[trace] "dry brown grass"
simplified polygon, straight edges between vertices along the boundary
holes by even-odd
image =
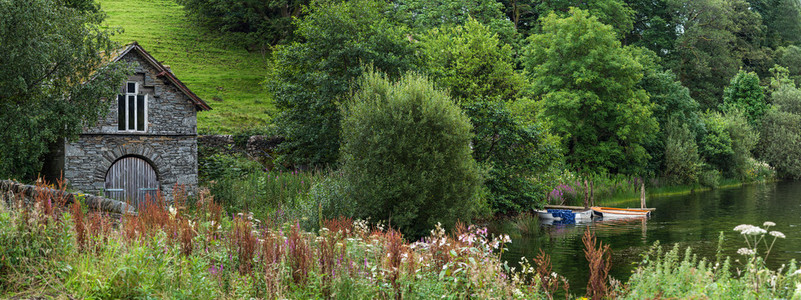
[[[601,243],[596,246],[596,237],[590,230],[586,230],[582,238],[582,241],[585,247],[585,256],[589,263],[589,271],[590,275],[587,287],[587,297],[595,300],[604,298],[610,293],[608,276],[611,265],[610,261],[611,253],[609,250],[609,245],[605,245]]]

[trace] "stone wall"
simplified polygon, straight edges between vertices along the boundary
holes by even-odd
[[[118,131],[116,98],[107,115],[103,117],[93,126],[85,128],[77,140],[65,142],[62,169],[65,179],[72,188],[91,194],[101,194],[105,184],[105,175],[114,162],[126,156],[134,156],[144,159],[153,167],[160,185],[160,190],[167,200],[171,201],[175,187],[183,186],[190,195],[194,193],[197,187],[197,149],[196,106],[190,99],[168,80],[158,76],[157,70],[136,51],[130,51],[121,60],[133,64],[136,69],[127,81],[139,83],[138,94],[147,94],[147,121],[146,132]],[[124,85],[119,88],[123,93]]]
[[[9,207],[14,207],[19,204],[26,205],[31,205],[35,202],[37,197],[42,193],[53,200],[53,203],[63,203],[67,205],[73,203],[75,199],[75,195],[71,193],[59,190],[28,185],[23,184],[9,180],[0,180],[0,201]],[[83,195],[84,201],[90,209],[116,214],[124,214],[135,215],[136,211],[133,207],[119,201],[91,195]]]
[[[272,159],[275,154],[280,143],[284,141],[282,137],[262,135],[247,136],[241,137],[236,137],[232,135],[204,135],[198,137],[198,146],[203,150],[201,155],[212,155],[217,153],[232,154],[243,154],[253,158],[265,158]]]
[[[160,136],[138,135],[81,135],[79,139],[66,145],[65,150],[65,161],[64,176],[72,188],[88,193],[97,194],[101,193],[105,184],[105,175],[115,161],[126,156],[134,156],[142,158],[152,166],[156,172],[162,194],[171,202],[174,189],[183,186],[188,194],[193,195],[197,187],[197,140],[195,136]]]
[[[139,134],[158,135],[196,135],[196,108],[191,100],[168,81],[157,77],[156,69],[148,63],[135,51],[131,51],[121,60],[135,65],[135,74],[129,77],[129,82],[137,82],[139,86],[139,94],[148,94],[147,107],[147,132]],[[118,131],[118,123],[116,98],[108,114],[100,120],[94,127],[84,128],[83,133],[95,134],[99,133],[110,134],[130,134],[130,132]],[[123,93],[124,86],[120,86],[120,93]]]

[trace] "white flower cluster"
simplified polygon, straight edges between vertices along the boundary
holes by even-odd
[[[767,233],[767,231],[766,230],[759,227],[747,224],[742,224],[735,227],[734,230],[735,231],[739,232],[743,235],[761,235]]]
[[[779,238],[781,238],[783,239],[787,237],[781,232],[777,231],[771,231],[769,234],[772,236]]]
[[[746,248],[742,248],[738,249],[737,253],[741,255],[748,256],[756,254],[754,253],[756,252],[752,249]]]

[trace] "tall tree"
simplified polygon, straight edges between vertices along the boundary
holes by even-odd
[[[675,43],[675,53],[668,63],[684,85],[689,88],[693,97],[702,105],[702,109],[715,109],[722,99],[723,88],[741,67],[758,72],[766,72],[770,61],[762,44],[764,40],[764,29],[759,15],[750,9],[746,0],[709,0],[687,1],[672,0],[671,4],[676,12],[677,29],[681,32]]]
[[[730,84],[724,90],[723,110],[737,109],[742,112],[747,119],[751,127],[758,128],[763,116],[768,109],[768,105],[766,101],[764,92],[760,84],[760,79],[756,73],[740,71],[736,76],[732,78]]]
[[[781,178],[801,179],[801,147],[797,146],[801,143],[801,90],[798,89],[793,81],[789,79],[789,73],[786,68],[776,67],[772,79],[771,98],[774,106],[766,114],[761,125],[761,138],[757,146],[757,155],[776,169],[777,175]]]
[[[636,54],[637,59],[643,66],[643,77],[638,85],[648,93],[650,100],[654,105],[653,114],[659,125],[659,130],[650,134],[645,146],[651,158],[648,170],[650,175],[657,176],[671,166],[667,165],[667,149],[671,147],[673,158],[677,158],[675,150],[683,149],[690,150],[692,142],[688,141],[684,129],[690,130],[689,135],[694,143],[697,134],[702,131],[703,125],[699,114],[699,105],[690,95],[689,90],[678,81],[672,71],[664,69],[659,63],[660,59],[655,53],[644,48],[632,48]],[[692,157],[691,153],[680,153],[678,157]],[[688,164],[678,169],[688,170],[692,164]],[[670,142],[679,142],[671,146]]]
[[[298,165],[323,165],[335,163],[339,157],[340,131],[340,99],[346,95],[352,82],[362,74],[364,64],[370,64],[392,77],[397,76],[412,65],[413,51],[405,27],[390,20],[385,14],[389,7],[387,3],[379,0],[331,1],[316,1],[308,8],[307,15],[296,22],[297,29],[296,34],[304,41],[278,46],[273,53],[272,67],[265,83],[269,91],[274,97],[276,106],[282,111],[275,122],[287,140],[281,147],[284,153],[282,160],[286,163]]]
[[[722,97],[722,89],[726,83],[739,69],[741,62],[734,54],[733,47],[735,37],[733,33],[733,24],[731,17],[733,10],[729,2],[716,0],[685,1],[672,1],[674,8],[678,13],[678,24],[682,32],[676,42],[676,55],[670,63],[681,82],[690,89],[692,97],[701,103],[703,109],[716,108]]]
[[[577,169],[587,172],[638,173],[643,171],[649,157],[642,144],[650,133],[659,128],[652,115],[652,106],[645,91],[637,85],[642,77],[642,66],[629,48],[622,47],[612,27],[604,24],[584,10],[573,8],[564,19],[553,13],[542,19],[542,33],[530,36],[525,59],[525,67],[532,84],[533,92],[542,98],[545,116],[558,134],[564,136],[567,162]]]
[[[1,0],[0,5],[0,65],[3,70],[0,74],[0,165],[0,177],[29,178],[35,176],[42,166],[41,157],[46,153],[49,144],[59,141],[65,137],[75,137],[84,125],[94,124],[100,115],[106,113],[111,102],[105,99],[116,99],[114,95],[130,69],[120,64],[104,64],[104,58],[116,47],[109,38],[110,32],[100,27],[105,15],[90,1],[22,0]]]
[[[768,45],[774,48],[791,44],[801,44],[801,3],[797,0],[748,0],[754,11],[760,14],[766,27],[766,33]]]
[[[673,53],[675,41],[678,36],[676,20],[676,15],[669,0],[630,0],[626,2],[634,12],[632,30],[625,35],[624,42],[629,45],[644,47],[652,51],[661,57],[666,57]]]

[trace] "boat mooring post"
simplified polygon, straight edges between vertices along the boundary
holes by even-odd
[[[641,209],[647,208],[646,207],[645,190],[644,183],[641,183],[641,198],[640,196],[641,204]]]
[[[584,207],[585,209],[589,209],[589,187],[588,182],[585,178],[584,183]]]

